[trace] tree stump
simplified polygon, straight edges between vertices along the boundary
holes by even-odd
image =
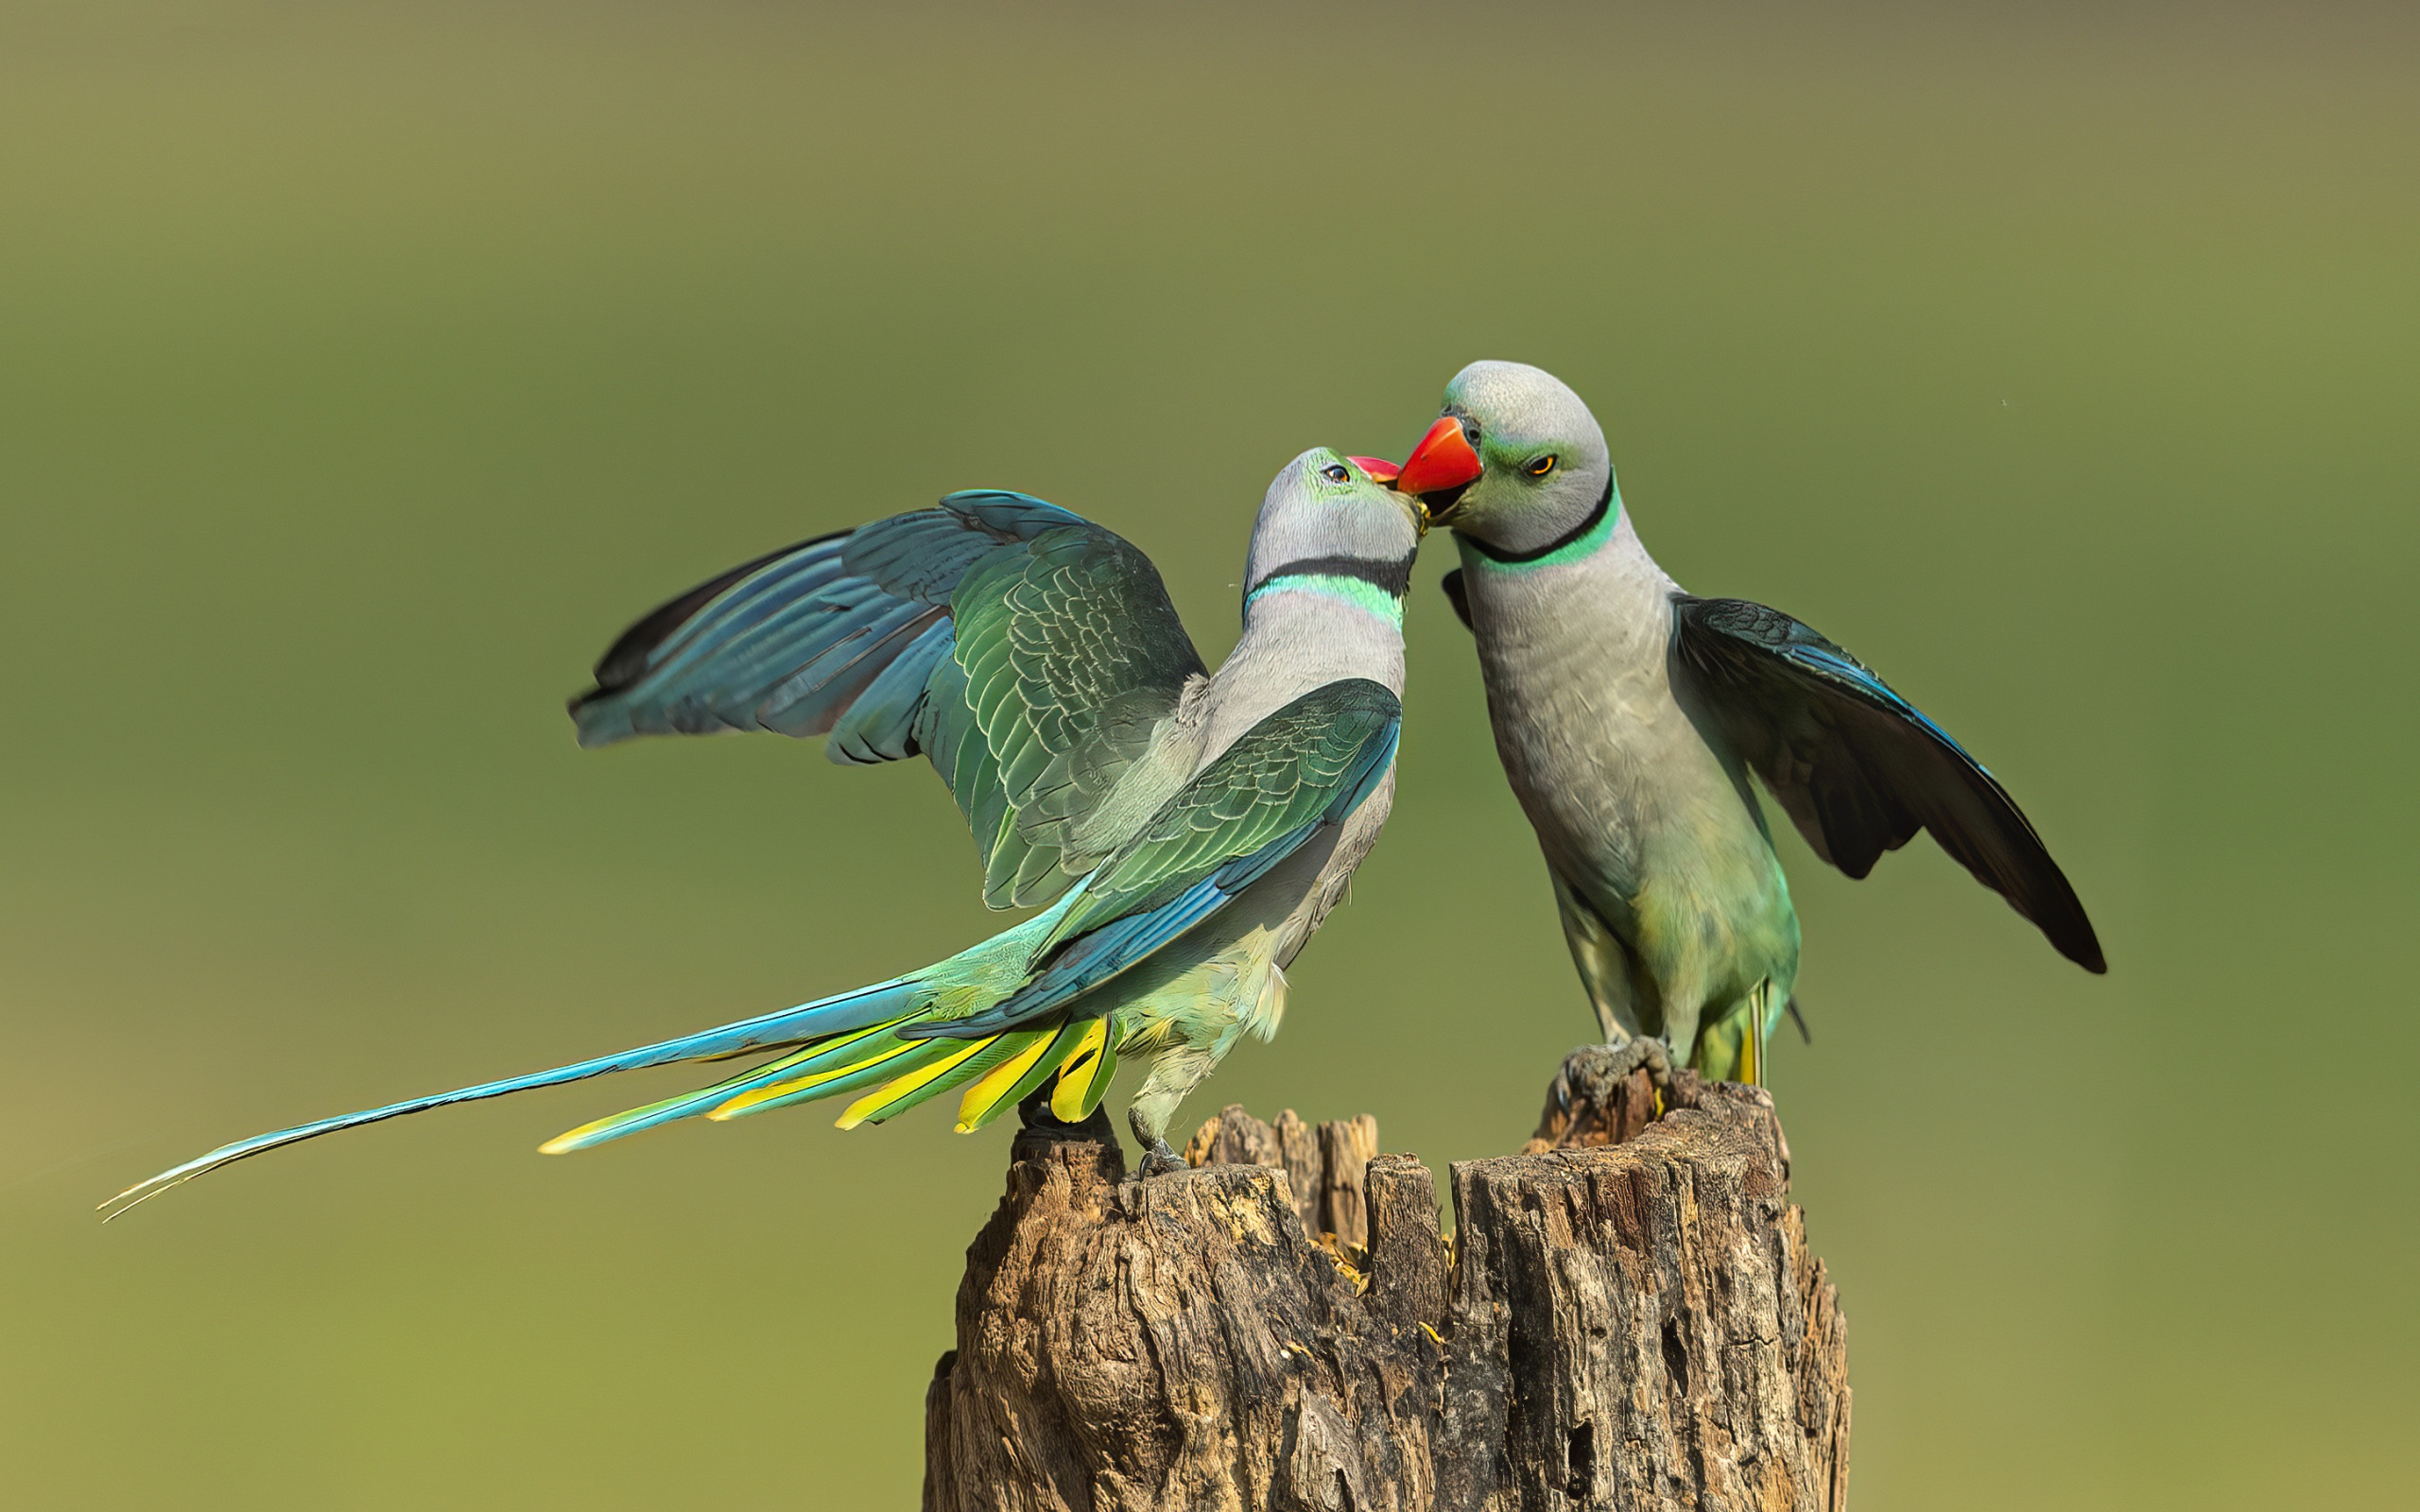
[[[1376,1156],[1373,1120],[1306,1125],[1289,1110],[1271,1126],[1229,1107],[1189,1143],[1187,1172],[1128,1181],[1117,1144],[1019,1136],[1001,1205],[972,1246],[957,1305],[958,1348],[942,1356],[926,1400],[927,1512],[1186,1512],[1195,1508],[1446,1509],[1682,1508],[1840,1512],[1845,1505],[1849,1414],[1843,1316],[1788,1193],[1789,1150],[1765,1091],[1679,1075],[1663,1112],[1645,1074],[1600,1087],[1567,1070],[1525,1153],[1454,1164],[1455,1239],[1441,1237],[1431,1173],[1412,1155]]]

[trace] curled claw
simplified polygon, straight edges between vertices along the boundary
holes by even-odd
[[[1154,1142],[1140,1162],[1138,1177],[1145,1179],[1188,1170],[1186,1162],[1163,1139]]]
[[[1577,1129],[1602,1131],[1653,1120],[1672,1106],[1673,1063],[1668,1047],[1659,1039],[1640,1035],[1618,1044],[1582,1047],[1568,1055],[1550,1085],[1547,1116],[1537,1136],[1549,1146],[1572,1139]],[[1621,1083],[1644,1068],[1651,1081],[1652,1111],[1644,1116],[1617,1113]],[[1595,1138],[1582,1138],[1580,1143],[1601,1143]]]
[[[1645,1068],[1659,1090],[1669,1091],[1673,1068],[1668,1049],[1659,1038],[1640,1035],[1617,1045],[1582,1047],[1568,1055],[1554,1082],[1554,1091],[1559,1107],[1567,1111],[1576,1097],[1601,1102],[1614,1086],[1639,1069]]]

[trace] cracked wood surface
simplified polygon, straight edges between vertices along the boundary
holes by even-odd
[[[1308,1126],[1288,1110],[1270,1125],[1230,1107],[1187,1145],[1193,1169],[1147,1181],[1128,1180],[1117,1146],[1019,1135],[1002,1203],[973,1245],[958,1300],[958,1348],[942,1357],[926,1400],[928,1512],[1241,1509],[1777,1509],[1842,1512],[1850,1423],[1843,1316],[1788,1194],[1789,1150],[1764,1091],[1680,1075],[1661,1118],[1644,1073],[1611,1088],[1581,1085],[1570,1108],[1554,1102],[1524,1154],[1454,1164],[1455,1241],[1441,1237],[1432,1176],[1414,1156],[1378,1155],[1370,1119]]]

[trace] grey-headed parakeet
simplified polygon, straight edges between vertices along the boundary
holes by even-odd
[[[1289,463],[1269,489],[1251,540],[1241,639],[1216,674],[1207,673],[1149,559],[1114,533],[1029,495],[984,490],[770,554],[697,587],[640,620],[607,653],[573,712],[585,746],[648,733],[744,730],[824,737],[832,760],[864,764],[925,755],[974,829],[993,905],[1046,905],[1040,913],[949,959],[869,987],[657,1044],[269,1133],[216,1149],[112,1198],[115,1211],[228,1162],[324,1133],[448,1105],[642,1067],[765,1051],[769,1058],[707,1088],[586,1125],[543,1146],[566,1152],[697,1113],[719,1120],[821,1098],[848,1098],[841,1126],[880,1122],[942,1092],[959,1092],[959,1128],[970,1131],[1028,1097],[1066,1123],[1089,1117],[1123,1057],[1150,1057],[1128,1117],[1157,1170],[1173,1162],[1164,1136],[1176,1106],[1246,1032],[1273,1035],[1287,1001],[1284,970],[1338,901],[1390,809],[1403,675],[1401,607],[1423,522],[1418,507],[1372,477],[1392,470],[1314,449]]]
[[[1395,480],[1454,533],[1462,564],[1444,583],[1456,611],[1475,634],[1498,755],[1545,853],[1568,947],[1619,1068],[1677,1056],[1710,1076],[1758,1081],[1765,1040],[1793,1004],[1800,928],[1749,774],[1759,777],[1819,856],[1857,878],[1922,829],[2087,971],[2104,971],[2101,950],[2077,896],[2008,792],[1949,736],[1841,648],[1782,612],[1742,600],[1690,596],[1650,558],[1622,502],[1603,434],[1587,406],[1565,385],[1535,367],[1490,360],[1466,367],[1448,386],[1443,410]]]

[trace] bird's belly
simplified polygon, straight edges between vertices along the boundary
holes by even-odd
[[[1491,710],[1500,758],[1550,865],[1600,913],[1642,967],[1660,984],[1698,983],[1717,994],[1737,978],[1794,971],[1796,929],[1779,867],[1752,799],[1671,696],[1661,656],[1637,658],[1628,666],[1594,654],[1586,637],[1563,637],[1561,648],[1529,646],[1528,665],[1489,678]]]
[[[1709,776],[1720,780],[1720,766],[1653,673],[1573,665],[1541,666],[1532,663],[1490,679],[1489,702],[1498,753],[1513,791],[1536,830],[1549,860],[1572,878],[1595,876],[1623,886],[1638,878],[1657,831],[1669,826],[1679,807],[1703,807]]]

